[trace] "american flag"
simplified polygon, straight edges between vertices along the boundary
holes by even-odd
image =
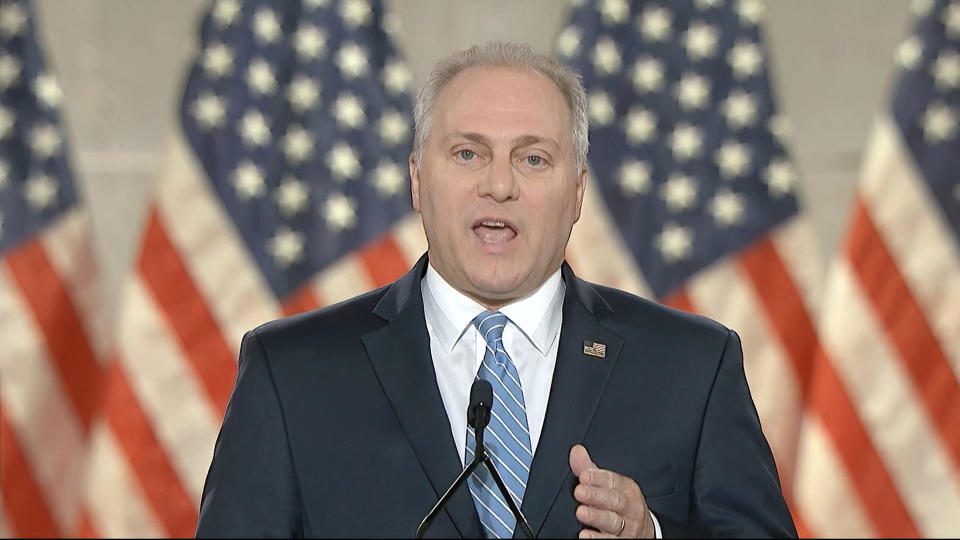
[[[24,1],[0,0],[0,496],[0,536],[56,536],[74,533],[79,515],[86,442],[96,407],[104,341],[98,279],[90,236],[90,220],[68,165],[68,151],[59,112],[63,94],[54,75],[45,64],[31,7]]]
[[[322,1],[216,0],[203,20],[200,48],[188,80],[180,112],[183,137],[172,149],[150,210],[136,267],[125,288],[114,361],[107,375],[104,414],[93,430],[83,534],[111,536],[193,536],[202,487],[223,413],[235,379],[237,350],[243,333],[268,320],[334,302],[395,280],[426,248],[419,222],[411,213],[406,166],[412,136],[410,89],[412,78],[392,41],[396,25],[379,1],[359,0]]]
[[[830,267],[819,328],[823,347],[816,357],[812,394],[838,406],[853,407],[860,421],[855,424],[838,417],[805,424],[800,440],[795,496],[811,530],[828,535],[861,536],[956,536],[960,531],[960,152],[960,1],[914,2],[918,22],[896,53],[900,74],[891,102],[878,121],[867,148],[845,240]],[[840,404],[832,388],[845,388],[849,403]],[[831,428],[845,434],[840,440],[829,437]]]
[[[585,202],[584,218],[577,224],[567,256],[575,270],[585,277],[651,297],[678,308],[703,313],[739,331],[743,341],[745,368],[763,425],[779,467],[782,484],[801,534],[809,533],[792,497],[798,436],[803,418],[820,418],[828,405],[809,399],[813,354],[817,347],[815,319],[819,266],[816,245],[800,204],[797,174],[785,150],[785,122],[776,112],[760,29],[764,5],[757,0],[696,0],[661,2],[601,0],[582,3],[572,11],[568,25],[559,35],[557,47],[560,56],[582,73],[589,98],[591,125],[590,163],[594,180],[587,192],[600,193]],[[858,418],[852,408],[833,413],[855,422]],[[829,430],[827,436],[838,441],[845,433]]]

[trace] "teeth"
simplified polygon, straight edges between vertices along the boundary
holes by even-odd
[[[484,221],[483,220],[482,225],[490,227],[494,227],[501,228],[505,226],[504,222],[498,221]]]

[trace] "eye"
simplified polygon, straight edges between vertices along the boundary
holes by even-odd
[[[470,161],[476,158],[476,154],[471,150],[467,149],[463,149],[456,152],[455,156],[461,161]]]
[[[527,164],[533,167],[538,168],[542,167],[546,165],[546,160],[540,156],[536,155],[531,155],[525,158]]]

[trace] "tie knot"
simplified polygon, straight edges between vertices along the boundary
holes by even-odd
[[[500,341],[508,318],[499,311],[484,311],[477,316],[473,321],[473,323],[488,344]]]

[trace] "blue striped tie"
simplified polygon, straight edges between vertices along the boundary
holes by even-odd
[[[486,341],[486,351],[477,376],[491,383],[494,396],[490,422],[485,432],[484,443],[495,464],[498,471],[518,507],[522,501],[529,475],[532,454],[523,394],[517,369],[505,350],[502,341],[502,335],[508,318],[500,312],[484,311],[472,321]],[[517,522],[487,468],[481,467],[469,479],[469,486],[482,524],[488,538],[511,538]],[[471,462],[474,456],[475,439],[472,426],[467,426],[466,463]]]

